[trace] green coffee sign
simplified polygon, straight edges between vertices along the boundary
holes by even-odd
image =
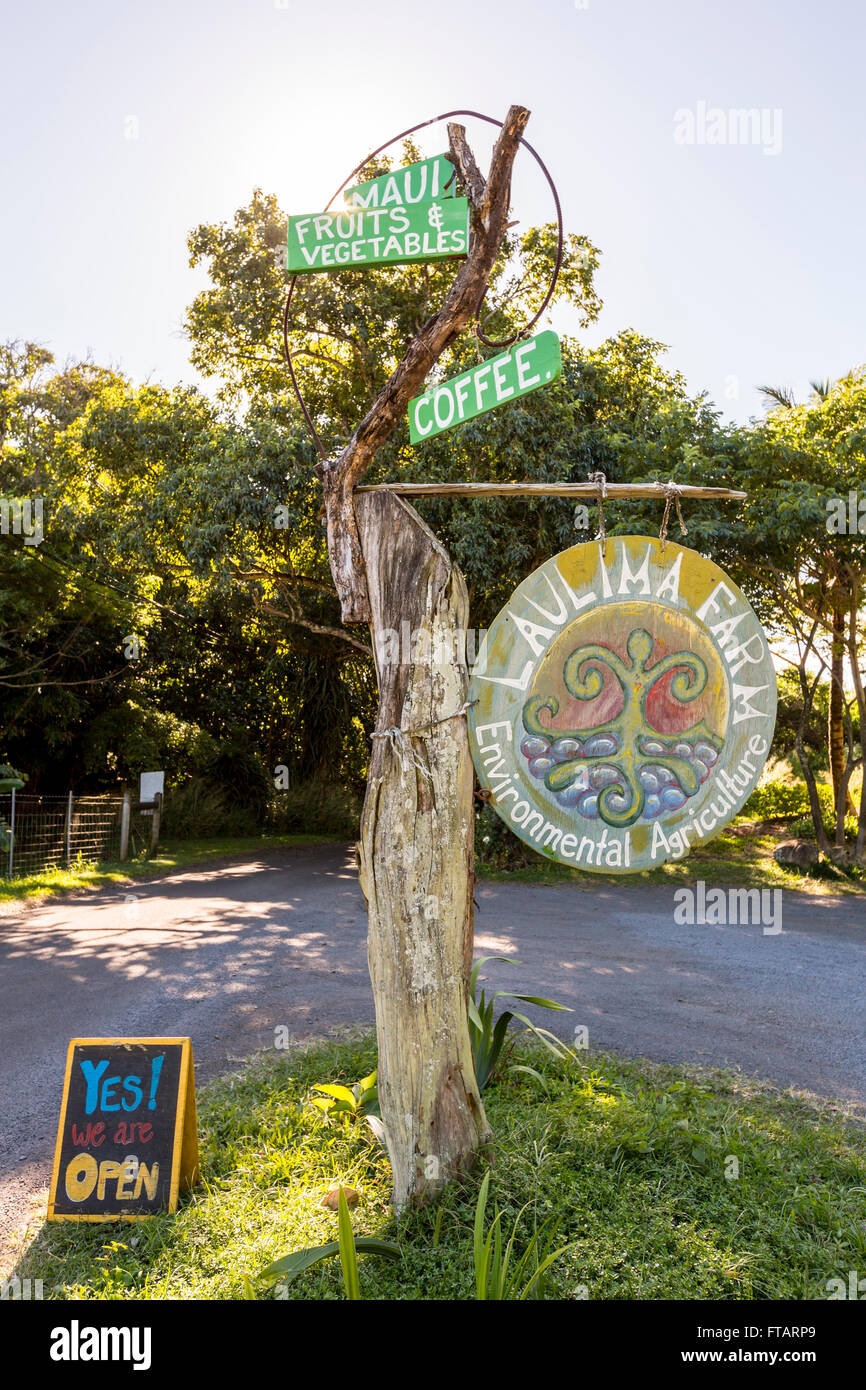
[[[427,200],[453,196],[456,191],[453,166],[445,155],[439,155],[409,165],[379,177],[346,189],[343,195],[346,204],[353,207],[370,208],[415,204]]]
[[[289,275],[382,265],[436,260],[467,256],[469,237],[469,204],[466,198],[449,197],[405,206],[373,207],[290,217],[288,225],[288,271]]]
[[[561,353],[559,339],[553,331],[547,330],[529,339],[447,381],[433,387],[409,403],[410,442],[416,443],[434,436],[458,424],[475,417],[509,400],[516,399],[553,381],[561,373]]]

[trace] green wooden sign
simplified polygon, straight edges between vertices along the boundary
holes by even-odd
[[[490,628],[471,675],[469,727],[473,761],[494,810],[516,835],[545,857],[597,872],[634,872],[684,858],[690,850],[713,839],[740,810],[759,779],[773,737],[777,696],[774,665],[761,625],[742,592],[716,564],[691,550],[644,536],[614,537],[605,542],[578,545],[548,560],[521,583]]]
[[[350,207],[371,208],[414,204],[435,199],[455,196],[456,188],[453,166],[445,155],[437,155],[343,190],[343,199]]]
[[[460,375],[433,387],[409,402],[410,441],[416,443],[425,440],[510,400],[516,399],[552,382],[561,373],[561,352],[559,339],[553,331],[547,330],[510,348],[505,352],[476,365]]]
[[[288,271],[290,275],[364,267],[439,260],[467,256],[469,239],[469,204],[466,198],[449,197],[444,199],[385,208],[353,209],[290,217],[288,225]]]

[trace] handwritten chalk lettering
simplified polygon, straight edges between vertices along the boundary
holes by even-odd
[[[159,1164],[138,1163],[132,1190],[125,1190],[130,1177],[127,1162],[104,1160],[98,1163],[92,1155],[83,1154],[74,1158],[67,1164],[64,1177],[65,1192],[71,1202],[80,1203],[86,1202],[94,1192],[99,1201],[105,1201],[108,1184],[114,1184],[113,1198],[118,1201],[138,1200],[143,1192],[151,1202],[156,1199],[159,1180]]]
[[[288,273],[292,275],[357,268],[385,264],[394,265],[467,256],[469,240],[469,204],[466,198],[450,197],[406,206],[365,208],[290,217],[288,221]]]
[[[153,1137],[153,1125],[149,1122],[125,1122],[121,1121],[112,1135],[112,1143],[123,1145],[135,1143],[149,1143]]]
[[[101,1121],[94,1124],[90,1123],[80,1131],[77,1125],[73,1123],[71,1127],[72,1143],[78,1147],[97,1147],[105,1141],[105,1123]]]
[[[409,402],[410,442],[418,443],[490,410],[507,401],[518,398],[554,381],[561,374],[561,347],[556,333],[547,330],[443,383],[437,385]]]
[[[111,1063],[107,1058],[96,1062],[84,1059],[79,1063],[86,1085],[85,1112],[90,1114],[97,1110],[107,1112],[123,1110],[130,1111],[136,1110],[143,1103],[143,1085],[141,1077],[134,1075],[123,1077],[118,1074],[102,1078]],[[156,1095],[164,1057],[156,1057],[152,1064],[149,1097],[147,1103],[149,1109],[156,1109]]]

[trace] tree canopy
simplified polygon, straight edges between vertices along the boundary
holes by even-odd
[[[206,268],[209,282],[187,311],[190,361],[210,382],[208,394],[189,386],[140,385],[87,361],[59,367],[38,343],[10,342],[0,352],[0,449],[4,496],[44,499],[44,538],[39,545],[9,534],[0,547],[0,756],[30,773],[32,786],[111,785],[136,775],[140,761],[174,760],[178,776],[201,769],[225,747],[258,759],[264,770],[285,763],[295,776],[362,783],[375,707],[375,678],[366,633],[343,626],[329,570],[315,448],[287,379],[282,344],[284,214],[274,197],[258,190],[230,222],[200,225],[189,234],[190,263]],[[857,370],[798,405],[782,391],[765,419],[746,428],[726,425],[710,402],[664,364],[664,346],[628,326],[595,348],[564,338],[562,375],[550,386],[415,446],[402,425],[378,454],[365,481],[580,480],[599,470],[613,481],[691,480],[746,489],[747,504],[693,507],[686,515],[690,543],[729,569],[803,678],[800,682],[806,759],[822,679],[847,691],[845,787],[859,763],[860,607],[866,540],[855,528],[829,531],[832,501],[865,492],[866,376]],[[340,449],[389,376],[407,340],[442,299],[454,269],[444,262],[301,277],[296,289],[288,337],[301,389],[328,452]],[[467,578],[473,626],[486,628],[519,578],[551,554],[595,534],[595,512],[558,499],[426,501],[417,504]],[[553,224],[510,232],[493,272],[482,319],[484,333],[495,339],[519,332],[541,303],[553,268],[557,237]],[[569,235],[553,305],[569,305],[586,327],[602,308],[594,282],[602,253],[583,235]],[[658,506],[607,507],[607,531],[658,530]],[[466,332],[437,365],[432,380],[452,375],[490,353]],[[848,667],[839,677],[840,641]]]

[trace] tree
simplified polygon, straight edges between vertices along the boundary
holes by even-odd
[[[370,914],[370,959],[380,1039],[379,1086],[398,1207],[425,1199],[466,1168],[489,1133],[473,1072],[467,1022],[468,981],[472,951],[472,770],[464,719],[467,671],[457,658],[436,668],[431,657],[411,664],[378,660],[380,699],[362,827],[362,880]],[[418,514],[391,494],[355,496],[355,487],[374,462],[393,465],[404,435],[403,416],[409,400],[480,309],[498,261],[504,276],[511,168],[529,112],[512,107],[498,137],[487,181],[479,173],[461,127],[448,127],[451,157],[473,209],[470,251],[452,284],[443,267],[406,267],[376,275],[356,271],[308,278],[300,285],[292,344],[301,353],[304,389],[327,455],[315,465],[324,495],[329,561],[345,623],[371,622],[374,639],[407,620],[432,653],[440,642],[455,651],[454,631],[467,625],[467,595],[462,578]],[[210,256],[219,284],[194,304],[189,321],[199,366],[230,365],[229,390],[248,386],[252,374],[274,393],[274,318],[239,269],[249,258],[255,225],[243,218],[231,234],[204,228],[191,240],[192,257]],[[278,237],[276,209],[260,200],[255,210],[261,229],[255,287],[267,286]],[[549,237],[538,235],[527,249],[537,278],[550,258]],[[520,286],[506,285],[505,300],[493,313],[520,312]]]
[[[378,1085],[397,1208],[424,1202],[469,1166],[490,1134],[472,1064],[467,1007],[473,944],[473,773],[464,718],[468,677],[455,634],[467,625],[468,603],[464,581],[419,515],[393,494],[367,494],[357,511],[353,493],[376,454],[393,433],[432,367],[479,311],[506,231],[512,166],[529,112],[512,106],[496,141],[487,180],[478,171],[461,127],[449,125],[449,154],[473,208],[469,253],[439,309],[413,332],[397,367],[335,461],[316,466],[324,487],[330,563],[345,623],[370,622],[375,640],[408,619],[427,656],[410,664],[377,655],[380,703],[361,829],[361,881],[369,909],[368,948],[379,1038]]]
[[[832,633],[830,642],[829,699],[827,734],[830,769],[836,817],[844,816],[846,812],[855,813],[853,798],[845,776],[846,751],[844,682],[845,614],[844,598],[838,586],[833,584],[830,596],[830,606],[832,617]],[[792,411],[797,410],[797,401],[791,388],[764,386],[761,390],[767,404],[772,409]],[[811,381],[811,401],[816,404],[827,403],[834,385],[827,379]],[[841,381],[851,384],[855,375],[849,372]],[[843,781],[847,789],[843,798]]]
[[[741,435],[736,475],[750,494],[741,518],[720,537],[735,579],[738,575],[767,623],[794,653],[802,703],[796,749],[809,794],[813,822],[822,851],[846,858],[845,815],[851,778],[863,763],[858,738],[866,711],[860,667],[864,637],[861,617],[866,559],[866,535],[860,528],[857,499],[866,493],[866,370],[860,367],[833,384],[816,384],[809,402],[798,405],[788,393],[769,393],[782,400],[763,422]],[[836,797],[835,845],[831,846],[823,824],[813,765],[806,738],[821,680],[830,680],[828,747]],[[852,854],[861,860],[866,842],[866,778],[859,803],[859,828]]]
[[[467,597],[463,579],[417,513],[392,495],[354,495],[361,477],[394,476],[413,463],[403,419],[406,406],[439,360],[447,372],[460,354],[460,335],[494,286],[486,332],[514,331],[534,297],[539,304],[556,249],[551,228],[534,229],[518,241],[506,237],[511,166],[528,113],[513,107],[498,140],[488,180],[481,178],[459,126],[448,128],[452,160],[474,208],[470,254],[452,283],[448,266],[416,266],[304,278],[297,287],[289,338],[311,415],[326,454],[316,465],[326,512],[328,556],[344,623],[371,622],[374,639],[407,621],[432,653],[440,642],[454,650],[454,630],[467,624]],[[464,664],[454,661],[436,669],[428,658],[411,666],[379,660],[379,706],[362,827],[362,881],[370,911],[370,958],[380,1037],[379,1082],[398,1206],[424,1200],[469,1164],[488,1131],[472,1069],[467,1023],[467,993],[472,951],[472,771],[463,712],[468,681]],[[213,285],[191,307],[189,324],[196,366],[223,375],[225,399],[251,398],[254,411],[285,423],[290,417],[277,332],[283,291],[273,254],[284,233],[276,204],[258,194],[250,211],[238,213],[233,227],[201,227],[189,241],[193,260],[209,260]],[[581,238],[567,242],[561,290],[597,311],[590,280],[597,253]],[[314,552],[305,554],[296,618],[304,618]],[[511,275],[510,258],[518,248],[524,251],[525,277]]]
[[[37,790],[46,767],[72,765],[80,723],[86,711],[113,699],[112,688],[129,673],[111,633],[117,622],[117,603],[71,566],[68,546],[52,514],[56,501],[49,462],[58,440],[81,411],[109,384],[120,378],[90,363],[70,365],[60,372],[51,372],[53,356],[37,344],[14,341],[0,347],[0,464],[5,498],[25,499],[40,523],[29,534],[4,534],[0,547],[0,732],[9,754],[30,768],[29,790]]]
[[[20,345],[7,355],[4,479],[18,492],[32,494],[37,480],[46,526],[39,546],[11,534],[0,545],[0,713],[5,746],[31,771],[30,789],[62,790],[81,779],[104,786],[138,774],[116,752],[141,746],[138,730],[145,707],[204,730],[219,741],[254,749],[268,767],[286,763],[294,782],[314,777],[362,783],[369,755],[362,726],[374,717],[373,677],[366,643],[346,644],[330,606],[334,602],[307,463],[297,465],[293,481],[294,539],[299,551],[319,545],[321,578],[302,627],[273,617],[292,601],[291,554],[286,557],[286,531],[275,524],[278,500],[284,513],[294,436],[265,422],[238,423],[195,390],[140,387],[88,364],[52,374],[50,356]],[[106,759],[105,732],[111,728],[117,747]],[[278,591],[267,575],[270,568],[285,590]]]

